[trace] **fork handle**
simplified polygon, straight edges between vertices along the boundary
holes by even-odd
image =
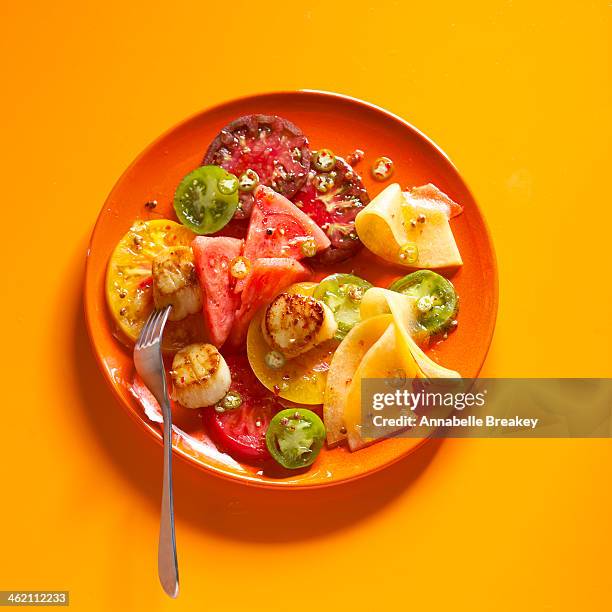
[[[164,380],[164,394],[162,410],[164,420],[163,427],[163,440],[164,444],[163,457],[163,483],[160,528],[158,554],[158,573],[161,584],[165,592],[172,598],[177,598],[179,591],[178,567],[176,549],[174,513],[172,477],[172,426],[171,411],[168,399],[166,385]]]

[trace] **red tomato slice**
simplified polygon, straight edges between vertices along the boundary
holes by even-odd
[[[230,273],[231,260],[240,255],[242,247],[242,241],[236,238],[224,237],[207,237],[201,236],[194,239],[192,245],[196,267],[203,292],[203,301],[204,313],[212,343],[219,347],[224,343],[228,336],[232,327],[239,299],[234,290],[235,281]]]
[[[245,246],[245,256],[250,259],[265,257],[289,257],[300,260],[306,256],[301,247],[309,237],[314,243],[316,251],[321,251],[329,247],[330,241],[324,231],[307,215],[285,197],[264,186],[259,186],[255,192],[255,204],[253,208]]]
[[[265,434],[271,419],[280,410],[284,408],[273,394],[258,381],[251,369],[245,354],[232,353],[224,355],[232,375],[232,383],[230,389],[239,392],[242,398],[242,405],[238,409],[222,413],[216,412],[214,408],[203,409],[203,420],[212,441],[222,450],[239,460],[258,462],[264,461],[270,457],[266,445]]]
[[[248,325],[260,306],[268,302],[281,291],[292,284],[310,279],[311,271],[293,258],[259,258],[253,262],[250,274],[247,278],[240,296],[241,300],[241,305],[235,316],[235,322],[232,327],[228,341],[233,346],[238,346],[245,342]]]

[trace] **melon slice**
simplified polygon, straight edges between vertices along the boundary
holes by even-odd
[[[364,437],[361,432],[362,413],[361,396],[361,380],[369,378],[393,378],[397,376],[397,370],[403,365],[407,378],[415,378],[419,377],[418,367],[409,353],[402,355],[397,335],[397,325],[392,320],[383,333],[364,355],[356,371],[348,390],[344,415],[344,422],[347,433],[349,447],[352,452],[380,440],[379,438],[369,439]]]
[[[312,255],[329,247],[331,243],[324,231],[307,215],[294,204],[282,195],[265,186],[260,185],[255,192],[255,200],[245,244],[244,256],[251,260],[262,257],[291,257],[298,260],[304,258],[309,251],[303,247],[305,241],[311,241]]]
[[[408,296],[386,289],[375,287],[365,292],[360,308],[360,316],[365,319],[387,313],[391,313],[398,330],[398,348],[399,354],[405,356],[408,352],[416,362],[424,378],[461,378],[460,374],[438,364],[425,354],[413,337],[417,328],[415,313],[414,300]]]
[[[404,267],[430,269],[461,266],[463,263],[448,220],[460,212],[461,207],[433,185],[420,186],[406,192],[402,192],[399,183],[390,185],[371,201],[356,217],[356,229],[359,237],[368,249],[385,260]],[[401,259],[402,248],[407,245],[415,245],[417,250],[416,258]],[[423,222],[418,220],[424,218]]]
[[[251,215],[243,255],[252,262],[260,258],[276,258],[285,257],[299,260],[305,258],[308,254],[313,255],[328,248],[330,244],[329,238],[317,224],[294,204],[282,195],[261,184],[255,191],[254,204]],[[242,292],[247,284],[247,278],[237,280],[235,290],[238,293]]]
[[[416,328],[414,302],[410,297],[381,288],[371,288],[364,295],[360,310],[362,321],[352,329],[339,346],[330,365],[325,395],[324,414],[328,445],[333,446],[348,438],[349,448],[354,451],[378,440],[364,438],[361,434],[361,379],[366,378],[396,378],[399,372],[407,379],[424,378],[460,379],[460,373],[441,366],[428,357],[418,345],[413,335]]]
[[[431,379],[460,379],[460,374],[436,363],[425,354],[415,341],[410,330],[414,328],[414,303],[409,297],[382,288],[373,288],[364,294],[361,316],[371,316],[363,321],[362,325],[370,321],[378,320],[385,317],[384,312],[391,312],[391,323],[381,336],[367,351],[360,362],[347,393],[343,416],[349,444],[349,448],[353,451],[378,441],[380,438],[368,439],[361,434],[362,409],[361,402],[361,380],[365,378],[394,378],[399,370],[406,379],[422,378]],[[428,431],[423,429],[423,435],[429,435]],[[417,443],[421,438],[413,438]]]
[[[234,292],[234,280],[230,273],[231,260],[240,254],[242,247],[242,240],[226,237],[210,237],[198,236],[192,243],[196,268],[204,295],[203,300],[204,316],[212,343],[218,347],[222,346],[229,334],[232,327],[239,299]]]
[[[381,336],[392,321],[392,316],[387,314],[373,317],[355,326],[346,336],[336,350],[330,365],[324,397],[323,412],[328,446],[333,447],[348,437],[344,421],[344,416],[348,391],[357,370],[365,354],[370,348]]]

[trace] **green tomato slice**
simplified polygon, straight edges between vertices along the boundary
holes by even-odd
[[[326,435],[325,427],[319,416],[311,410],[290,408],[281,411],[273,417],[266,432],[266,445],[274,460],[282,466],[289,469],[297,469],[309,466],[315,461],[323,445]]]
[[[421,270],[412,273],[392,283],[389,289],[414,298],[417,315],[417,321],[430,335],[434,335],[447,329],[452,323],[458,311],[458,298],[453,285],[448,279],[430,270]]]
[[[186,175],[177,188],[174,199],[174,208],[179,220],[197,234],[212,234],[223,228],[233,216],[237,208],[239,196],[239,183],[237,177],[218,166],[210,165],[200,167]]]
[[[335,337],[340,340],[360,321],[360,304],[365,292],[373,286],[370,282],[351,274],[337,273],[329,276],[322,280],[314,290],[313,297],[326,303],[332,311],[338,325],[338,330]]]

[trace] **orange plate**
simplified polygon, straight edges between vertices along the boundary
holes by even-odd
[[[464,267],[452,277],[460,298],[459,327],[447,341],[432,348],[430,355],[445,366],[457,370],[465,377],[476,377],[483,363],[493,334],[498,302],[497,273],[493,248],[484,220],[470,192],[447,156],[430,140],[402,119],[367,103],[340,95],[313,91],[298,91],[258,95],[226,103],[198,114],[170,130],[145,150],[123,174],[107,199],[94,229],[88,255],[85,289],[85,304],[89,333],[100,364],[115,393],[132,417],[161,442],[160,426],[149,421],[129,391],[133,370],[131,353],[117,341],[105,306],[104,283],[107,261],[116,243],[137,218],[174,218],[172,199],[176,186],[184,175],[199,165],[209,143],[221,128],[236,117],[251,113],[279,114],[296,123],[309,138],[312,148],[327,147],[344,156],[358,148],[365,151],[365,159],[355,168],[363,177],[372,198],[385,186],[371,179],[369,168],[376,157],[386,155],[396,163],[392,179],[405,187],[432,182],[464,207],[464,213],[450,222],[464,261]],[[210,453],[206,445],[196,442],[204,436],[197,419],[190,418],[188,436],[175,435],[174,445],[176,453],[204,470],[232,479],[259,486],[288,488],[332,485],[360,477],[386,467],[415,449],[421,441],[401,438],[387,440],[352,454],[343,448],[322,451],[318,460],[308,471],[274,478],[262,474],[255,468],[232,463],[231,458]],[[403,275],[402,271],[380,261],[364,249],[356,258],[338,266],[337,271],[354,271],[381,286]],[[158,200],[157,208],[150,212],[144,205],[148,200]]]

